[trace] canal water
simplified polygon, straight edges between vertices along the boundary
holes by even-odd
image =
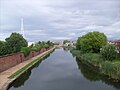
[[[92,68],[84,64],[74,57],[72,55],[70,52],[61,48],[59,49],[57,49],[52,53],[45,58],[40,62],[38,63],[29,70],[24,73],[24,74],[11,84],[11,85],[8,90],[120,90],[120,84],[113,81],[106,77],[101,75]]]

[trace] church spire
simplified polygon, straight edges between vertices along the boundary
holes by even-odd
[[[22,17],[21,20],[21,33],[24,38],[25,38],[24,27],[24,22]]]

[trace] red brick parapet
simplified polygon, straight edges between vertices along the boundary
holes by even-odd
[[[25,58],[24,54],[19,52],[19,53],[8,55],[1,57],[0,58],[0,72],[4,71],[22,62],[30,59],[33,57],[34,57],[48,50],[44,48],[41,49],[37,52],[33,51],[29,52],[31,53],[26,57]],[[49,49],[53,48],[53,46],[50,46]]]

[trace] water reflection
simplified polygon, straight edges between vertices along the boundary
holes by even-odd
[[[49,55],[42,60],[38,63],[32,67],[27,71],[20,77],[15,81],[12,84],[9,90],[113,90],[120,89],[120,85],[117,83],[104,76],[101,75],[95,68],[85,64],[81,62],[78,59],[74,58],[68,50],[60,49],[56,49],[54,53],[51,56]],[[41,63],[44,59],[45,61]],[[116,88],[113,88],[114,86]],[[112,85],[113,87],[111,87]],[[47,58],[48,57],[50,58]],[[48,59],[45,59],[46,58]]]
[[[106,84],[110,85],[116,88],[116,89],[120,89],[120,82],[115,82],[117,81],[112,80],[106,76],[101,74],[100,72],[99,74],[99,70],[96,69],[92,66],[88,64],[87,65],[82,62],[81,63],[81,59],[80,61],[77,57],[76,60],[76,61],[78,65],[80,72],[81,73],[82,73],[84,77],[88,80],[93,81],[101,81]]]
[[[63,47],[64,52],[65,51],[69,51],[69,48]]]
[[[38,67],[42,61],[49,57],[52,52],[54,52],[54,50],[49,54],[47,55],[43,58],[37,63],[30,68],[17,79],[9,86],[8,90],[12,87],[17,88],[25,85],[23,84],[28,80],[31,75],[32,70]]]

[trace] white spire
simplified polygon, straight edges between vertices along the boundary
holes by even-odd
[[[23,18],[21,18],[21,19],[21,33],[24,38],[25,38],[24,27],[24,26],[23,23],[24,25]]]

